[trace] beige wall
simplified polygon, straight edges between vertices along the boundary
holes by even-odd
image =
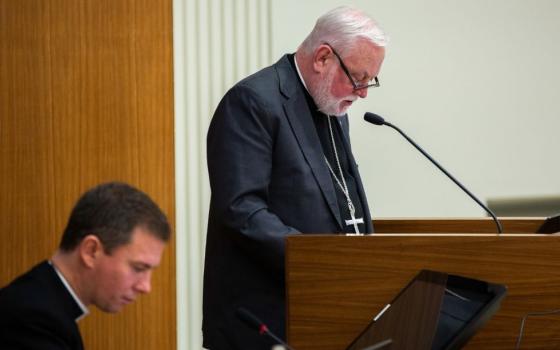
[[[3,285],[41,260],[50,257],[57,245],[71,208],[79,195],[90,186],[109,180],[123,180],[141,188],[154,198],[174,223],[174,169],[171,0],[141,1],[119,0],[76,1],[0,0],[0,220],[2,227],[0,234],[0,284]],[[172,241],[160,266],[155,273],[152,293],[118,315],[108,315],[95,311],[80,323],[87,349],[176,349],[175,245]]]
[[[275,62],[283,53],[293,52],[311,29],[319,15],[340,4],[352,4],[362,8],[379,20],[392,39],[380,77],[382,87],[354,106],[350,112],[353,149],[359,163],[373,216],[480,216],[485,215],[478,206],[391,129],[366,125],[362,118],[364,111],[377,112],[402,128],[484,201],[486,198],[560,193],[560,162],[555,162],[560,118],[559,68],[560,51],[554,44],[560,31],[560,3],[554,0],[484,0],[462,1],[434,0],[425,1],[409,0],[301,1],[287,0],[174,0],[174,7],[177,206],[177,228],[180,233],[177,249],[178,311],[179,329],[189,331],[179,334],[179,342],[186,348],[196,349],[200,342],[201,282],[209,192],[206,167],[205,141],[209,120],[220,98],[233,83],[261,67]]]
[[[368,124],[362,120],[365,110],[378,113],[404,130],[483,201],[490,198],[560,195],[560,163],[558,159],[560,120],[560,48],[557,44],[560,31],[560,2],[553,0],[474,0],[468,1],[430,0],[424,1],[408,0],[300,1],[272,1],[273,57],[296,49],[302,38],[312,27],[317,16],[340,4],[352,4],[363,9],[378,20],[391,37],[386,59],[380,75],[381,87],[370,92],[368,98],[355,104],[350,111],[352,142],[374,217],[415,216],[484,216],[484,211],[393,130]]]

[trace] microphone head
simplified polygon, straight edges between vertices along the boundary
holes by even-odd
[[[364,115],[364,120],[376,125],[385,125],[385,121],[384,118],[376,114],[370,112],[366,112]]]
[[[248,325],[253,328],[260,331],[262,326],[265,324],[248,310],[242,307],[240,307],[236,310],[235,314],[239,319],[243,321]]]

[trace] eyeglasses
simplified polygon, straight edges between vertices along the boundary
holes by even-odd
[[[351,83],[352,83],[353,89],[355,91],[366,89],[373,87],[379,87],[380,85],[378,77],[376,76],[366,84],[357,83],[353,78],[350,73],[348,69],[339,55],[336,51],[330,44],[326,43],[323,43],[328,46],[329,46],[334,54],[337,58],[340,64],[340,65],[344,72],[347,76]]]

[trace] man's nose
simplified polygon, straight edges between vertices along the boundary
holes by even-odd
[[[150,292],[151,290],[151,271],[147,271],[141,278],[136,285],[135,288],[139,293],[146,294]]]
[[[368,93],[368,89],[366,88],[362,89],[359,89],[354,91],[355,94],[361,98],[366,98]]]

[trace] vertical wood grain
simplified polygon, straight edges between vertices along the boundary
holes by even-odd
[[[142,189],[155,199],[174,223],[174,156],[172,66],[171,0],[98,0],[94,1],[58,0],[0,0],[0,220],[2,224],[0,251],[0,285],[4,285],[39,261],[49,257],[56,248],[70,211],[79,195],[93,185],[110,180],[126,181]],[[176,349],[175,244],[171,241],[161,265],[154,274],[153,292],[116,316],[95,311],[80,323],[87,349]]]

